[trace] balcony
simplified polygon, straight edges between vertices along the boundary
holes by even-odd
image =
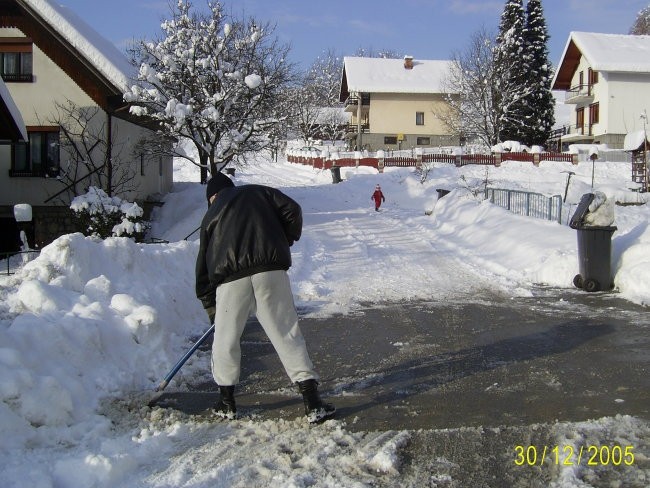
[[[358,94],[350,94],[350,96],[346,99],[344,104],[346,112],[356,112],[359,102],[359,98]],[[362,110],[366,110],[366,113],[369,108],[370,102],[370,94],[361,94],[361,100]]]
[[[346,133],[357,133],[358,127],[356,124],[348,124],[346,128]],[[364,133],[368,133],[370,129],[369,123],[362,123],[361,128],[361,132]]]
[[[585,124],[582,125],[568,125],[556,130],[556,133],[552,134],[563,143],[591,143],[594,139],[594,135],[592,131],[592,126]]]
[[[570,104],[588,103],[592,102],[594,98],[593,91],[593,85],[585,84],[581,84],[572,87],[566,91],[565,96],[565,103]]]

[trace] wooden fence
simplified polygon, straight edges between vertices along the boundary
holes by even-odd
[[[412,157],[407,156],[363,157],[356,159],[352,157],[340,157],[336,159],[325,159],[319,157],[291,154],[287,154],[287,160],[291,162],[311,165],[319,169],[329,169],[333,166],[346,167],[366,166],[375,168],[382,172],[384,167],[420,167],[425,163],[431,163],[435,162],[453,164],[458,167],[469,165],[487,165],[498,166],[505,161],[529,162],[537,166],[542,161],[548,161],[567,162],[575,165],[578,164],[578,158],[576,154],[560,153],[538,153],[510,152],[510,153],[476,154],[453,155],[449,154],[423,154]]]

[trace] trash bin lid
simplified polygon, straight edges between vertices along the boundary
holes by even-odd
[[[582,228],[584,218],[589,211],[589,207],[593,200],[595,195],[592,193],[587,193],[582,196],[577,208],[572,217],[569,223],[569,226],[574,229]]]

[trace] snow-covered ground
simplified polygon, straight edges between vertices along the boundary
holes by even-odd
[[[0,277],[0,478],[3,486],[39,488],[289,486],[355,487],[399,484],[399,450],[413,434],[408,431],[350,432],[340,420],[310,428],[303,419],[210,423],[174,411],[146,407],[146,397],[186,349],[187,339],[207,329],[205,313],[194,296],[194,261],[198,246],[196,229],[207,206],[196,168],[178,165],[174,188],[156,214],[150,236],[170,242],[162,244],[136,244],[122,237],[100,241],[74,234],[58,238],[15,275]],[[532,296],[537,284],[570,289],[578,267],[576,231],[559,223],[518,216],[477,198],[469,191],[488,180],[491,187],[532,191],[549,195],[564,194],[568,171],[573,171],[567,201],[576,204],[584,193],[591,192],[592,165],[542,162],[539,168],[527,163],[507,162],[499,168],[434,166],[424,184],[411,168],[389,168],[383,175],[370,168],[342,168],[343,182],[333,185],[330,172],[285,162],[271,163],[262,159],[236,170],[235,184],[258,183],[279,187],[303,206],[304,235],[292,248],[294,265],[289,272],[297,305],[315,318],[352,311],[362,303],[444,299],[450,301],[490,300],[491,296]],[[650,210],[647,205],[616,206],[612,267],[617,294],[630,302],[650,304]],[[617,416],[580,423],[558,423],[555,427],[556,445],[576,444],[606,431],[622,445],[648,446],[649,430],[644,419]],[[595,163],[594,189],[621,203],[639,203],[645,195],[629,191],[629,163]],[[588,485],[576,467],[556,467],[555,487],[602,486],[607,474],[595,470]],[[208,364],[190,359],[168,388],[186,388],[197,375],[204,375]],[[421,466],[433,486],[463,486],[463,480],[450,480]],[[387,200],[376,213],[369,196],[379,183]],[[639,486],[650,485],[650,471],[639,471]],[[453,190],[438,200],[438,188]]]

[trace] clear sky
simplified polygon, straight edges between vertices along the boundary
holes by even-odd
[[[466,49],[471,34],[483,27],[496,32],[506,0],[222,0],[222,4],[237,16],[245,15],[263,21],[270,22],[276,26],[275,34],[280,40],[291,45],[291,59],[306,68],[321,54],[330,49],[341,55],[352,55],[360,48],[391,51],[421,59],[449,59],[452,53]],[[648,0],[541,0],[550,36],[549,44],[550,60],[554,66],[558,64],[570,31],[583,31],[627,34],[639,11],[649,4]],[[134,38],[151,39],[160,33],[160,20],[169,13],[168,0],[53,0],[68,7],[102,35],[122,49]],[[193,0],[195,7],[203,9],[207,0]]]

